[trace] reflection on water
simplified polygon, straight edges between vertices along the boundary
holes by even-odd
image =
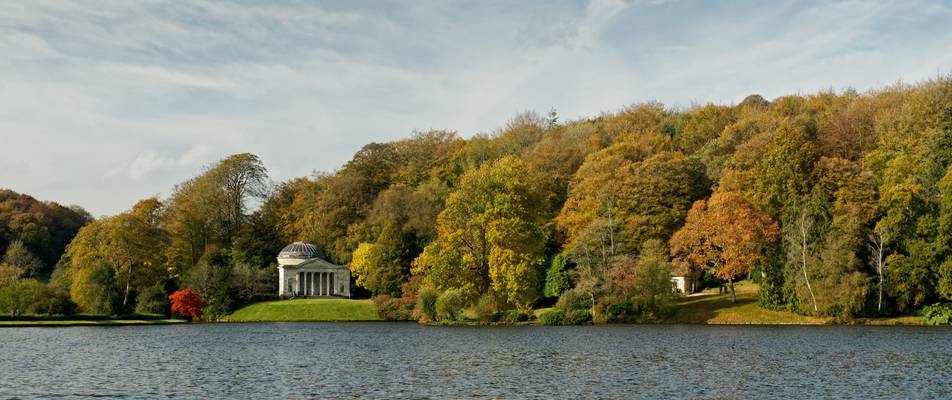
[[[177,326],[41,328],[0,328],[0,398],[29,398],[97,396],[132,398],[180,397],[195,398],[350,398],[357,397],[388,398],[802,398],[952,398],[952,329],[917,327],[825,326],[818,327],[652,326],[442,328],[403,324],[370,323],[330,324],[283,323],[279,324],[212,324]]]

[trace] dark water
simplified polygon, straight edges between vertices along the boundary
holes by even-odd
[[[917,327],[833,327],[642,326],[442,328],[380,323],[335,324],[286,323],[282,324],[220,324],[138,327],[0,328],[0,398],[99,397],[148,398],[586,398],[885,398],[952,398],[952,329]]]

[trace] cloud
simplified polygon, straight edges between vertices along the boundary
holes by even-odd
[[[412,131],[433,128],[456,130],[463,136],[494,130],[519,111],[556,109],[564,120],[614,110],[632,102],[655,100],[682,106],[705,101],[735,102],[756,91],[766,97],[847,85],[863,89],[902,79],[912,81],[950,70],[952,33],[946,26],[952,12],[940,1],[886,2],[762,2],[738,3],[655,1],[629,1],[477,3],[411,2],[342,3],[194,1],[190,2],[105,0],[96,4],[39,0],[9,3],[0,17],[0,184],[50,200],[84,205],[97,215],[125,210],[139,198],[168,193],[174,185],[198,173],[201,167],[236,152],[259,154],[276,181],[339,168],[363,143],[407,137]]]
[[[106,172],[105,177],[110,178],[125,176],[137,181],[157,173],[168,172],[175,169],[193,170],[200,166],[207,160],[211,150],[209,146],[201,144],[189,149],[177,157],[169,157],[160,155],[152,151],[148,151],[137,155],[128,165],[123,165],[117,168],[112,169]]]
[[[125,80],[142,80],[174,90],[177,87],[187,87],[209,89],[229,89],[236,88],[237,84],[230,80],[205,74],[192,73],[174,70],[161,66],[125,65],[109,65],[105,67],[105,73],[119,75]]]

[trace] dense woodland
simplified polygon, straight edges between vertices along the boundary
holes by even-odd
[[[0,308],[8,312],[49,313],[83,312],[105,314],[168,312],[168,293],[188,287],[203,295],[211,319],[274,293],[276,252],[295,239],[316,243],[331,261],[350,264],[357,292],[373,297],[390,318],[455,319],[465,307],[481,318],[558,303],[556,318],[611,321],[649,321],[663,318],[671,298],[671,270],[689,273],[697,289],[749,279],[760,284],[760,306],[840,319],[907,313],[952,297],[952,77],[944,76],[914,85],[899,84],[862,94],[852,90],[766,99],[753,94],[736,105],[707,104],[679,110],[645,102],[587,119],[561,122],[556,114],[521,113],[497,131],[464,139],[450,131],[426,131],[395,142],[367,144],[338,171],[272,184],[261,161],[252,154],[231,155],[174,188],[169,197],[144,199],[122,214],[93,220],[80,209],[39,202],[9,191],[0,192],[0,246],[7,248],[0,274]]]

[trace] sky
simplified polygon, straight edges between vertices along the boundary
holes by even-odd
[[[952,2],[934,1],[602,1],[402,1],[219,1],[153,0],[45,1],[21,0],[0,3],[0,186],[64,205],[78,204],[97,216],[116,214],[149,195],[167,197],[175,185],[199,173],[203,167],[231,154],[249,152],[260,155],[274,182],[340,168],[365,143],[397,140],[428,129],[449,129],[464,137],[496,130],[519,112],[556,110],[563,121],[619,110],[629,104],[654,100],[679,109],[709,102],[735,104],[754,92],[770,99],[782,95],[851,88],[864,91],[900,82],[912,83],[952,72]]]

